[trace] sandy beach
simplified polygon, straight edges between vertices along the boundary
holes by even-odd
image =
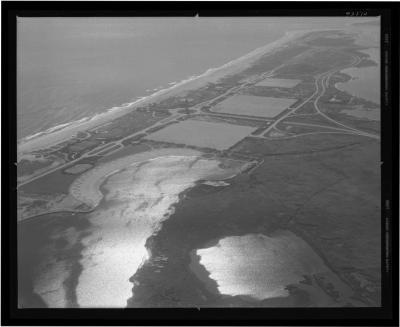
[[[356,98],[333,87],[349,78],[338,73],[352,66],[359,69],[373,65],[361,52],[365,47],[355,44],[357,33],[345,24],[332,28],[322,22],[310,26],[323,29],[305,29],[288,26],[277,30],[278,34],[253,40],[254,28],[250,29],[251,37],[240,37],[229,28],[232,42],[243,50],[219,49],[203,42],[197,58],[187,55],[187,67],[178,78],[160,68],[163,64],[174,70],[165,53],[146,46],[144,75],[152,77],[149,89],[133,65],[117,61],[120,72],[135,78],[130,79],[99,77],[105,88],[89,83],[97,93],[87,93],[94,105],[86,112],[78,105],[63,105],[65,119],[56,116],[40,128],[35,128],[38,119],[52,115],[34,115],[37,105],[26,106],[32,134],[18,141],[18,173],[26,180],[18,185],[19,307],[95,308],[315,307],[380,306],[379,235],[379,171],[371,163],[379,163],[379,144],[369,131],[379,131],[379,124],[362,116],[366,112],[370,114],[377,108],[363,98]],[[131,58],[130,64],[140,65],[140,60],[130,56],[140,48],[139,43],[131,41],[132,53],[113,47]],[[195,71],[195,64],[208,57],[207,51],[228,55],[217,61],[212,57]],[[173,49],[179,68],[183,62],[176,54],[186,55],[181,47],[168,41],[165,45]],[[64,95],[76,98],[83,83],[74,84]],[[50,89],[43,97],[53,94],[52,102],[57,104],[63,94]],[[159,67],[149,53],[165,58]],[[84,75],[87,70],[78,68],[76,62],[70,66]],[[103,70],[100,62],[93,66],[93,72]],[[46,169],[59,158],[64,161],[57,166]],[[191,41],[206,40],[189,35]],[[87,75],[93,81],[99,75]],[[43,107],[43,112],[57,109]],[[30,134],[28,128],[20,137]],[[367,141],[372,135],[375,143]]]
[[[19,160],[22,156],[33,151],[46,148],[67,140],[79,132],[99,126],[108,122],[109,120],[117,118],[140,106],[152,103],[156,103],[168,97],[176,95],[182,92],[199,88],[209,83],[217,81],[225,76],[239,72],[245,69],[262,56],[268,53],[279,50],[283,46],[292,41],[312,31],[313,30],[306,30],[302,31],[289,31],[281,38],[262,47],[256,49],[245,55],[216,68],[211,68],[202,74],[197,76],[192,77],[177,83],[168,88],[159,90],[155,93],[119,107],[114,107],[103,113],[94,116],[90,118],[84,118],[77,121],[66,124],[60,127],[54,127],[42,133],[38,133],[36,137],[30,137],[21,142],[17,147]]]

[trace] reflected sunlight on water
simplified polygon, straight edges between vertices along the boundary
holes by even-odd
[[[216,246],[197,250],[197,254],[201,257],[200,262],[210,273],[210,278],[217,281],[219,293],[233,296],[238,295],[247,295],[260,300],[275,297],[288,296],[289,294],[285,287],[290,284],[294,284],[304,279],[304,275],[310,275],[329,271],[322,260],[312,249],[308,244],[294,234],[288,231],[282,231],[270,237],[262,234],[250,234],[242,236],[234,236],[221,239]]]
[[[212,173],[223,170],[218,168],[219,161],[213,160],[206,160],[191,156],[185,157],[165,157],[157,158],[142,164],[129,167],[123,171],[110,177],[104,186],[107,191],[105,205],[100,207],[90,216],[90,220],[93,225],[93,232],[83,240],[85,248],[81,262],[83,269],[77,288],[77,297],[79,305],[83,307],[125,307],[127,301],[132,295],[132,284],[129,279],[149,256],[145,244],[146,240],[160,228],[160,223],[171,215],[172,210],[171,206],[179,201],[180,193],[193,186],[197,180],[205,178]]]

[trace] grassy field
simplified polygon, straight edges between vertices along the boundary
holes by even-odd
[[[51,165],[51,161],[46,160],[42,161],[29,161],[24,159],[19,162],[18,161],[17,171],[19,176],[29,175],[34,173],[39,170],[47,167]]]
[[[296,79],[285,79],[271,78],[267,78],[261,81],[262,82],[257,83],[257,86],[279,87],[288,88],[292,88],[298,84],[299,82],[300,84],[300,80]]]
[[[266,157],[286,155],[296,155],[309,154],[353,147],[358,144],[362,144],[370,141],[371,140],[355,135],[325,134],[317,137],[314,135],[308,135],[296,138],[288,139],[262,140],[264,139],[247,137],[230,150],[235,153],[235,152],[262,158],[262,157]]]
[[[310,282],[315,276],[305,276],[303,281],[286,285],[290,296],[258,301],[246,296],[221,296],[216,290],[216,283],[209,278],[207,271],[194,263],[196,250],[216,245],[221,238],[251,234],[262,234],[269,237],[279,230],[287,230],[306,242],[336,276],[352,290],[354,301],[365,306],[380,306],[380,228],[381,224],[380,199],[380,144],[376,140],[355,135],[335,134],[322,134],[270,140],[251,136],[263,134],[268,125],[267,121],[222,117],[214,117],[210,114],[191,119],[189,114],[178,123],[156,127],[151,135],[142,134],[123,141],[125,147],[103,157],[95,156],[81,160],[70,166],[103,163],[152,149],[177,148],[194,148],[208,153],[209,157],[221,155],[237,158],[258,158],[258,167],[227,181],[229,186],[217,187],[200,183],[179,196],[181,200],[175,207],[175,212],[147,242],[151,257],[130,280],[138,282],[134,289],[134,297],[129,300],[129,307],[258,306],[315,306],[321,304],[321,292],[328,296],[334,296],[339,290],[322,277],[317,281],[321,291],[316,291]],[[79,139],[75,138],[51,150],[61,157],[68,155],[81,155],[101,142],[110,142],[139,131],[170,115],[165,109],[185,108],[221,94],[244,78],[267,71],[285,63],[267,83],[295,79],[302,80],[299,84],[280,82],[280,87],[250,86],[219,103],[215,108],[227,113],[269,117],[284,113],[287,107],[308,96],[315,90],[314,75],[351,62],[351,55],[358,54],[351,38],[333,38],[322,32],[318,39],[306,38],[303,45],[293,44],[277,52],[266,55],[250,68],[200,89],[188,91],[184,97],[173,97],[149,106],[152,111],[143,108],[101,127]],[[43,254],[56,258],[65,256],[70,259],[72,275],[70,279],[68,300],[71,307],[77,305],[74,290],[79,277],[82,246],[79,242],[71,249],[62,232],[70,228],[80,237],[88,231],[89,224],[84,215],[67,215],[58,214],[45,216],[19,224],[18,236],[23,246],[19,247],[19,265],[20,299],[26,304],[44,305],[32,291],[32,276]],[[373,133],[379,133],[379,122],[361,119],[342,112],[362,106],[376,108],[371,104],[334,89],[333,84],[349,77],[339,73],[332,77],[329,88],[320,101],[323,112],[341,123]],[[41,195],[67,194],[70,185],[78,177],[59,170],[19,188],[20,193]],[[310,123],[340,127],[318,115],[307,115],[288,118],[277,125],[288,135],[324,131],[324,128],[285,124],[291,122]],[[309,102],[296,112],[302,114],[315,113],[315,108]],[[330,46],[349,47],[344,51],[331,50]],[[23,162],[18,169],[34,169]],[[142,138],[146,139],[139,144],[129,144]]]
[[[213,112],[234,114],[254,116],[263,117],[274,117],[281,113],[284,110],[297,101],[297,99],[289,98],[281,98],[269,97],[246,95],[235,95],[223,101],[216,106],[212,110]]]
[[[131,155],[149,150],[149,147],[145,145],[141,144],[136,144],[134,145],[128,145],[121,149],[109,155],[103,157],[99,159],[99,163],[115,160],[122,157],[126,156]]]
[[[78,164],[64,170],[65,173],[73,174],[74,175],[79,174],[93,167],[89,164]]]
[[[361,118],[349,114],[349,112],[354,111],[360,110],[366,112],[358,106],[351,106],[332,104],[324,104],[324,111],[328,116],[345,125],[359,129],[363,131],[369,132],[375,134],[379,134],[380,128],[380,121],[375,119],[371,120],[365,117]],[[380,118],[380,109],[369,109],[373,112],[372,116],[375,117]]]
[[[330,127],[341,128],[341,126],[339,126],[335,123],[330,121],[323,117],[318,114],[316,115],[309,115],[305,116],[297,115],[291,116],[285,119],[284,122],[295,122],[309,124],[321,125]],[[306,107],[307,109],[303,111],[299,110],[298,114],[309,113],[316,113],[313,111],[311,111],[309,107]]]
[[[209,287],[198,280],[190,267],[191,262],[190,253],[197,249],[207,247],[224,237],[244,235],[250,233],[262,233],[267,235],[278,229],[288,229],[306,240],[340,278],[351,287],[355,296],[362,305],[379,305],[380,261],[380,216],[379,199],[380,189],[379,166],[379,143],[356,136],[333,136],[325,135],[317,138],[298,138],[288,141],[266,141],[247,138],[233,149],[264,157],[264,163],[250,175],[242,175],[232,180],[229,188],[218,188],[200,185],[185,194],[184,198],[176,208],[175,214],[163,224],[163,228],[146,243],[154,256],[133,278],[141,283],[135,287],[135,297],[130,300],[130,306],[229,306],[294,306],[304,304],[309,295],[300,286],[292,285],[290,297],[256,302],[244,297],[223,297],[211,291]],[[161,264],[157,263],[159,257],[169,258]]]
[[[228,124],[202,121],[196,120],[186,120],[178,124],[174,124],[169,126],[146,137],[146,139],[156,141],[169,142],[179,144],[184,144],[199,147],[211,148],[221,150],[227,149],[235,144],[255,130],[255,128],[247,126],[232,125]]]
[[[76,175],[65,174],[60,170],[51,173],[43,177],[24,185],[19,188],[19,192],[35,194],[49,194],[58,193],[67,194],[68,192],[69,185],[72,184],[73,180],[76,179]]]

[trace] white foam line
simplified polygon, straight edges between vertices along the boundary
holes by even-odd
[[[302,30],[298,31],[289,31],[281,38],[264,46],[258,48],[241,57],[230,61],[219,67],[209,69],[202,74],[196,76],[194,75],[177,83],[167,88],[161,89],[155,88],[156,92],[147,96],[142,97],[134,101],[121,106],[113,107],[102,113],[97,114],[91,117],[85,117],[79,120],[56,126],[45,131],[27,137],[20,141],[18,145],[18,152],[24,153],[48,147],[67,140],[76,133],[84,129],[92,128],[103,123],[105,119],[116,118],[126,113],[125,110],[130,109],[142,104],[153,102],[159,97],[175,91],[184,86],[189,87],[190,82],[198,81],[206,77],[213,77],[214,74],[217,80],[228,74],[243,70],[249,65],[263,55],[274,50],[298,37],[314,31],[324,31],[322,30]],[[237,70],[225,71],[236,66]],[[217,75],[218,72],[225,73],[221,76]],[[195,84],[192,88],[200,87]],[[245,66],[241,66],[238,64],[245,64]],[[208,79],[202,82],[209,82]]]

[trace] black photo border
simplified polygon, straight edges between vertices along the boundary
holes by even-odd
[[[398,326],[399,291],[398,284],[398,256],[399,212],[398,208],[399,190],[399,144],[398,140],[399,108],[399,34],[399,4],[390,2],[163,2],[94,2],[2,1],[2,104],[1,108],[2,128],[2,160],[1,251],[2,257],[1,268],[1,325],[166,325],[270,325],[274,326],[289,325],[314,326],[320,325],[375,326]],[[382,306],[378,308],[233,308],[109,309],[18,309],[17,300],[17,251],[16,182],[16,17],[87,17],[178,16],[193,17],[197,15],[202,16],[227,17],[274,16],[381,16],[381,113],[382,211]]]

